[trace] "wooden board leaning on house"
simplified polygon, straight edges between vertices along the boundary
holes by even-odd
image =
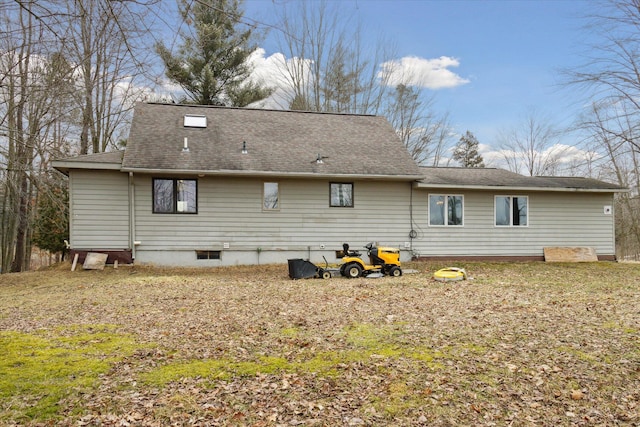
[[[108,254],[89,252],[86,256],[83,266],[83,269],[88,270],[103,270],[105,266],[108,256]]]
[[[590,247],[544,247],[544,257],[546,262],[591,262],[598,261],[598,258],[595,249]]]

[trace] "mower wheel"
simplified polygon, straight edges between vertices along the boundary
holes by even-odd
[[[357,263],[353,263],[348,265],[345,269],[345,275],[349,278],[356,278],[361,276],[363,271],[359,264],[355,264]]]
[[[331,274],[330,272],[325,270],[321,270],[321,271],[320,277],[323,279],[329,279],[331,278]]]
[[[389,276],[396,277],[398,277],[402,275],[402,270],[399,268],[401,267],[393,266],[388,271]]]

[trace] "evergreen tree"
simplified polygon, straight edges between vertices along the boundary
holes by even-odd
[[[196,2],[182,0],[179,8],[184,22],[190,25],[189,32],[181,32],[182,43],[174,55],[164,44],[160,43],[155,48],[166,66],[166,74],[169,79],[183,88],[192,103],[204,105],[228,105],[242,107],[270,96],[271,90],[248,80],[251,70],[247,60],[250,54],[256,49],[251,43],[252,29],[241,30],[239,26],[244,13],[241,9],[239,0],[204,0]]]
[[[38,199],[37,214],[32,241],[35,245],[41,249],[47,250],[52,253],[59,253],[64,254],[66,247],[65,240],[69,240],[68,207],[68,190],[66,185],[66,181],[52,179],[49,183],[45,183]]]
[[[483,158],[478,152],[479,143],[475,136],[471,132],[467,131],[460,139],[456,146],[453,155],[453,159],[460,163],[461,167],[476,168],[481,168],[485,167]]]

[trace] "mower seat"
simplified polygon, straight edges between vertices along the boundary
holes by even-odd
[[[348,243],[344,243],[343,246],[343,250],[344,256],[357,257],[361,256],[360,252],[356,251],[350,251],[349,249],[349,245]]]

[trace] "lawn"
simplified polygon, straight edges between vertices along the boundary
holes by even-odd
[[[434,263],[410,264],[418,272],[397,278],[345,278],[290,280],[286,265],[199,269],[165,269],[128,266],[100,271],[69,271],[69,264],[42,271],[0,275],[0,425],[118,425],[379,426],[396,425],[419,426],[640,425],[640,264],[616,263],[545,264],[537,263],[458,263],[468,271],[469,281],[443,283],[432,280],[433,271],[445,266]]]

